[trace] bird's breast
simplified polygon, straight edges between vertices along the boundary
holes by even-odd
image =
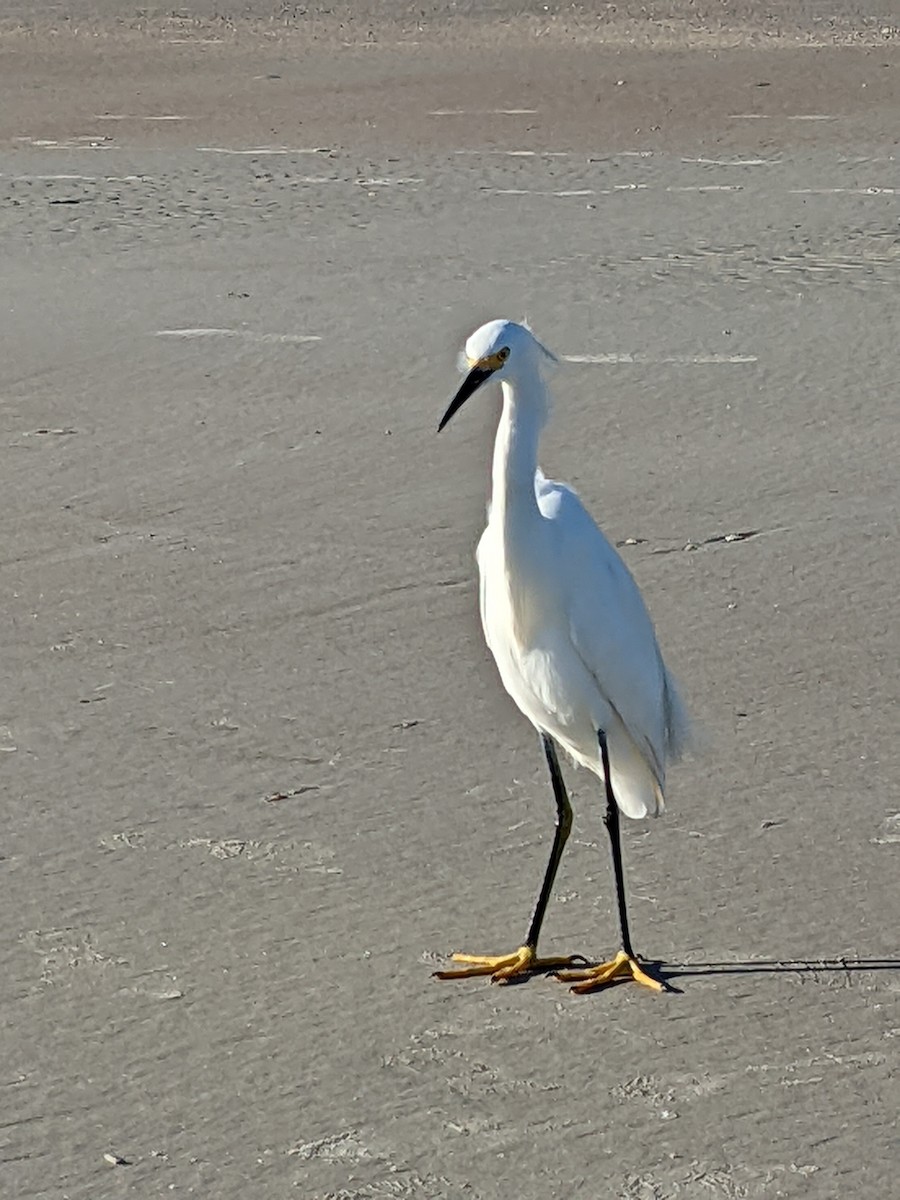
[[[543,635],[560,617],[559,605],[554,602],[553,590],[554,573],[547,555],[542,554],[537,537],[516,539],[507,532],[488,526],[479,546],[478,563],[481,577],[482,613],[486,637],[491,648],[505,646],[519,654],[537,645]]]

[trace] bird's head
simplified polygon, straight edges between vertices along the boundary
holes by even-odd
[[[442,429],[469,398],[486,382],[491,379],[498,381],[513,379],[527,372],[539,373],[541,360],[555,361],[549,351],[545,349],[526,326],[506,319],[496,319],[481,326],[467,338],[460,365],[466,374],[462,384],[441,419],[438,430]]]

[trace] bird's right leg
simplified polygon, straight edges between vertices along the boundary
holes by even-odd
[[[569,957],[537,958],[537,945],[547,906],[565,845],[571,831],[572,812],[552,738],[542,731],[541,739],[550,772],[557,812],[557,818],[553,843],[542,886],[534,909],[525,943],[511,954],[496,956],[479,956],[455,953],[452,960],[465,965],[457,969],[435,972],[436,977],[442,979],[465,978],[480,975],[491,975],[493,982],[504,983],[530,974],[572,965],[576,961]]]
[[[607,810],[604,820],[610,840],[622,943],[622,948],[613,959],[594,967],[558,974],[560,981],[573,983],[572,991],[578,993],[591,992],[623,978],[628,978],[655,991],[662,991],[664,985],[643,966],[633,950],[629,929],[622,860],[619,808],[613,791],[607,739],[604,731],[600,730],[598,736],[607,802]]]

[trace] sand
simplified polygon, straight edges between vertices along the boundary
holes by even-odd
[[[5,800],[0,860],[4,1197],[417,1198],[828,1198],[886,1200],[896,1179],[898,941],[898,385],[900,35],[885,3],[830,5],[704,5],[380,4],[143,10],[69,2],[6,5],[0,29],[0,164],[3,583],[7,620],[0,744]],[[431,979],[451,950],[505,952],[521,941],[549,847],[553,804],[534,735],[503,693],[479,632],[473,550],[483,519],[496,400],[485,394],[436,438],[463,336],[493,315],[525,316],[563,362],[543,464],[578,487],[639,580],[702,733],[699,751],[672,772],[665,818],[626,826],[625,855],[635,940],[674,988],[659,998],[630,986],[579,998],[549,978],[509,988]],[[569,769],[577,822],[545,928],[546,951],[605,956],[618,944],[612,884],[595,780]]]

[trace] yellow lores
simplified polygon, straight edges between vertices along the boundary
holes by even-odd
[[[485,356],[478,360],[473,360],[467,357],[467,361],[470,369],[475,369],[486,372],[491,374],[501,368],[503,364],[509,356],[509,349],[505,347],[495,353]]]
[[[496,956],[453,955],[460,968],[435,973],[443,979],[485,975],[502,984],[552,970],[578,992],[588,992],[627,977],[658,992],[663,986],[638,959],[631,945],[624,886],[619,815],[638,819],[663,810],[666,765],[677,757],[687,735],[687,718],[674,681],[664,663],[647,609],[628,569],[569,487],[546,479],[536,464],[539,441],[549,405],[541,369],[552,357],[525,327],[503,319],[484,325],[470,337],[464,350],[470,370],[439,424],[440,430],[488,378],[501,382],[503,405],[494,448],[490,516],[477,550],[482,626],[505,688],[539,734],[550,773],[557,814],[553,845],[525,943],[512,954]],[[572,810],[557,759],[558,746],[603,782],[607,805],[604,819],[611,845],[622,948],[611,961],[595,966],[579,966],[580,958],[539,958],[536,945],[572,820]]]

